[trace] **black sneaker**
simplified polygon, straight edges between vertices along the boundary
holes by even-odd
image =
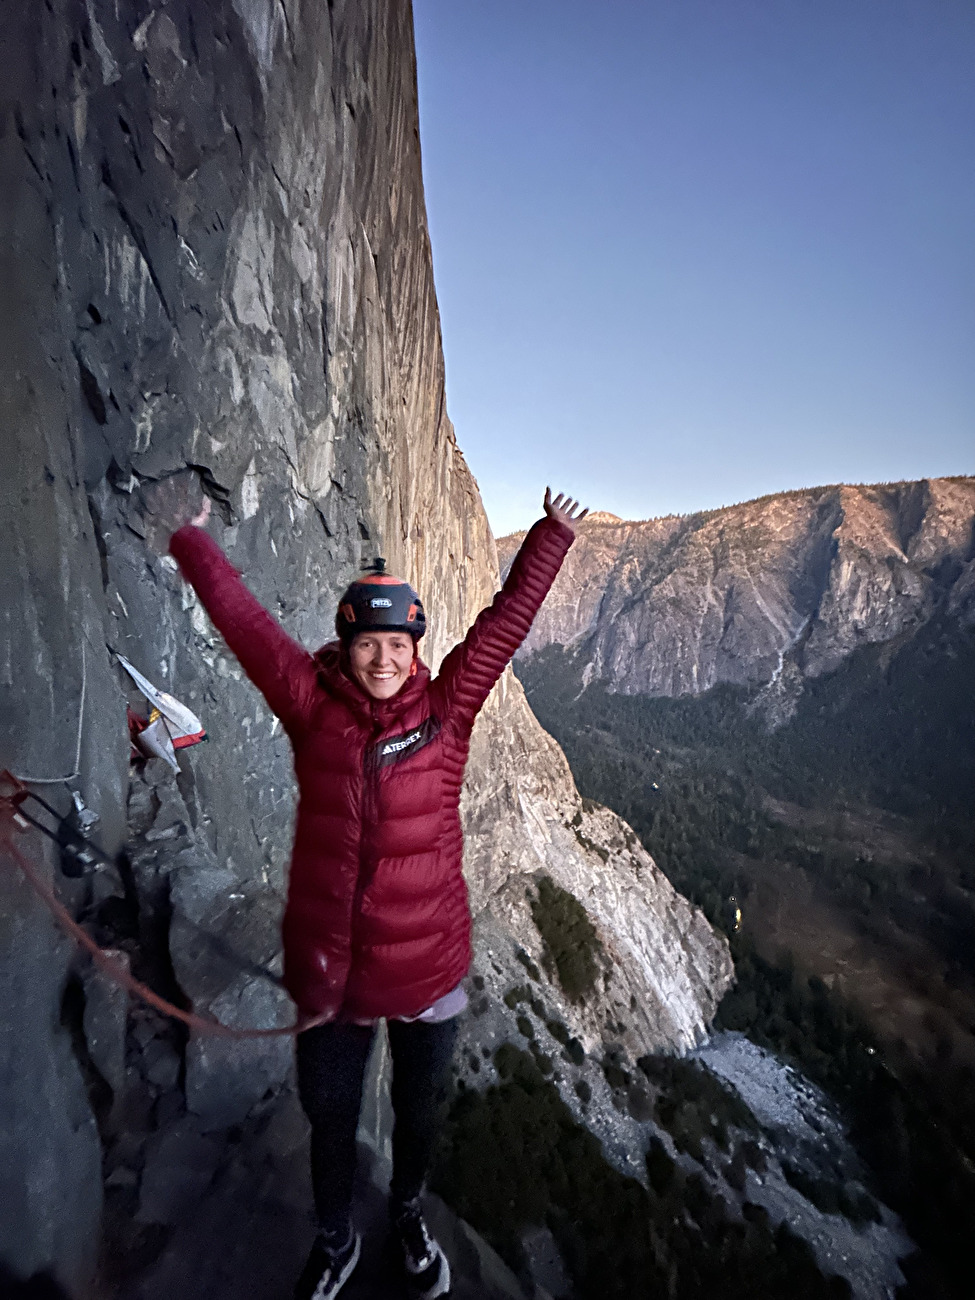
[[[331,1300],[338,1295],[351,1276],[359,1260],[361,1245],[360,1234],[352,1231],[347,1243],[338,1249],[331,1248],[321,1234],[317,1237],[307,1262],[294,1292],[294,1300]]]
[[[395,1209],[393,1222],[402,1252],[404,1265],[411,1293],[420,1300],[434,1300],[449,1293],[451,1280],[449,1265],[443,1250],[431,1236],[423,1217],[421,1201],[418,1197]]]

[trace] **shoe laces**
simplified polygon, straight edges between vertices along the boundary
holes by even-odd
[[[397,1230],[404,1252],[407,1268],[410,1272],[419,1273],[428,1267],[436,1259],[436,1251],[423,1217],[421,1205],[417,1202],[408,1203],[397,1215],[395,1221]]]
[[[355,1241],[355,1231],[351,1226],[345,1234],[319,1232],[317,1240],[322,1252],[332,1262],[343,1261],[352,1251]]]

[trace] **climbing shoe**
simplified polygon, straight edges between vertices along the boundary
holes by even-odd
[[[419,1300],[431,1300],[448,1295],[451,1281],[449,1265],[443,1250],[431,1236],[424,1220],[420,1198],[416,1198],[396,1207],[393,1212],[393,1227],[402,1252],[403,1262],[411,1294]]]
[[[294,1300],[332,1300],[337,1297],[352,1274],[358,1262],[361,1248],[361,1240],[359,1234],[350,1229],[350,1234],[345,1244],[335,1248],[324,1235],[319,1234],[294,1292]]]

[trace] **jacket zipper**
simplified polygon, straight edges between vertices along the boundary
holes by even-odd
[[[350,925],[350,974],[352,955],[355,949],[362,899],[370,881],[367,846],[372,836],[367,836],[366,829],[374,827],[377,804],[377,793],[379,768],[375,760],[376,747],[384,729],[381,724],[375,724],[363,754],[363,793],[361,802],[359,863],[353,899],[353,907]]]

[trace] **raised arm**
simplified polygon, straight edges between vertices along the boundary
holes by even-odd
[[[173,534],[169,547],[186,579],[193,587],[214,624],[248,676],[265,698],[272,710],[289,731],[305,717],[315,688],[317,672],[312,655],[292,639],[246,587],[237,571],[214,540],[200,528],[186,525]]]
[[[505,583],[489,607],[480,613],[464,640],[445,657],[433,688],[437,708],[444,723],[462,728],[471,726],[491,690],[527,634],[538,611],[552,585],[574,537],[576,525],[587,512],[576,515],[577,504],[558,496],[553,503],[549,489],[545,497],[545,517],[536,522],[527,534],[513,562]]]
[[[290,637],[247,588],[217,543],[203,530],[210,513],[210,498],[203,498],[196,476],[182,473],[163,481],[146,495],[145,509],[148,538],[158,551],[168,549],[179,564],[184,577],[193,586],[209,616],[250,679],[262,693],[270,707],[290,731],[305,716],[315,688],[317,672],[312,655]]]

